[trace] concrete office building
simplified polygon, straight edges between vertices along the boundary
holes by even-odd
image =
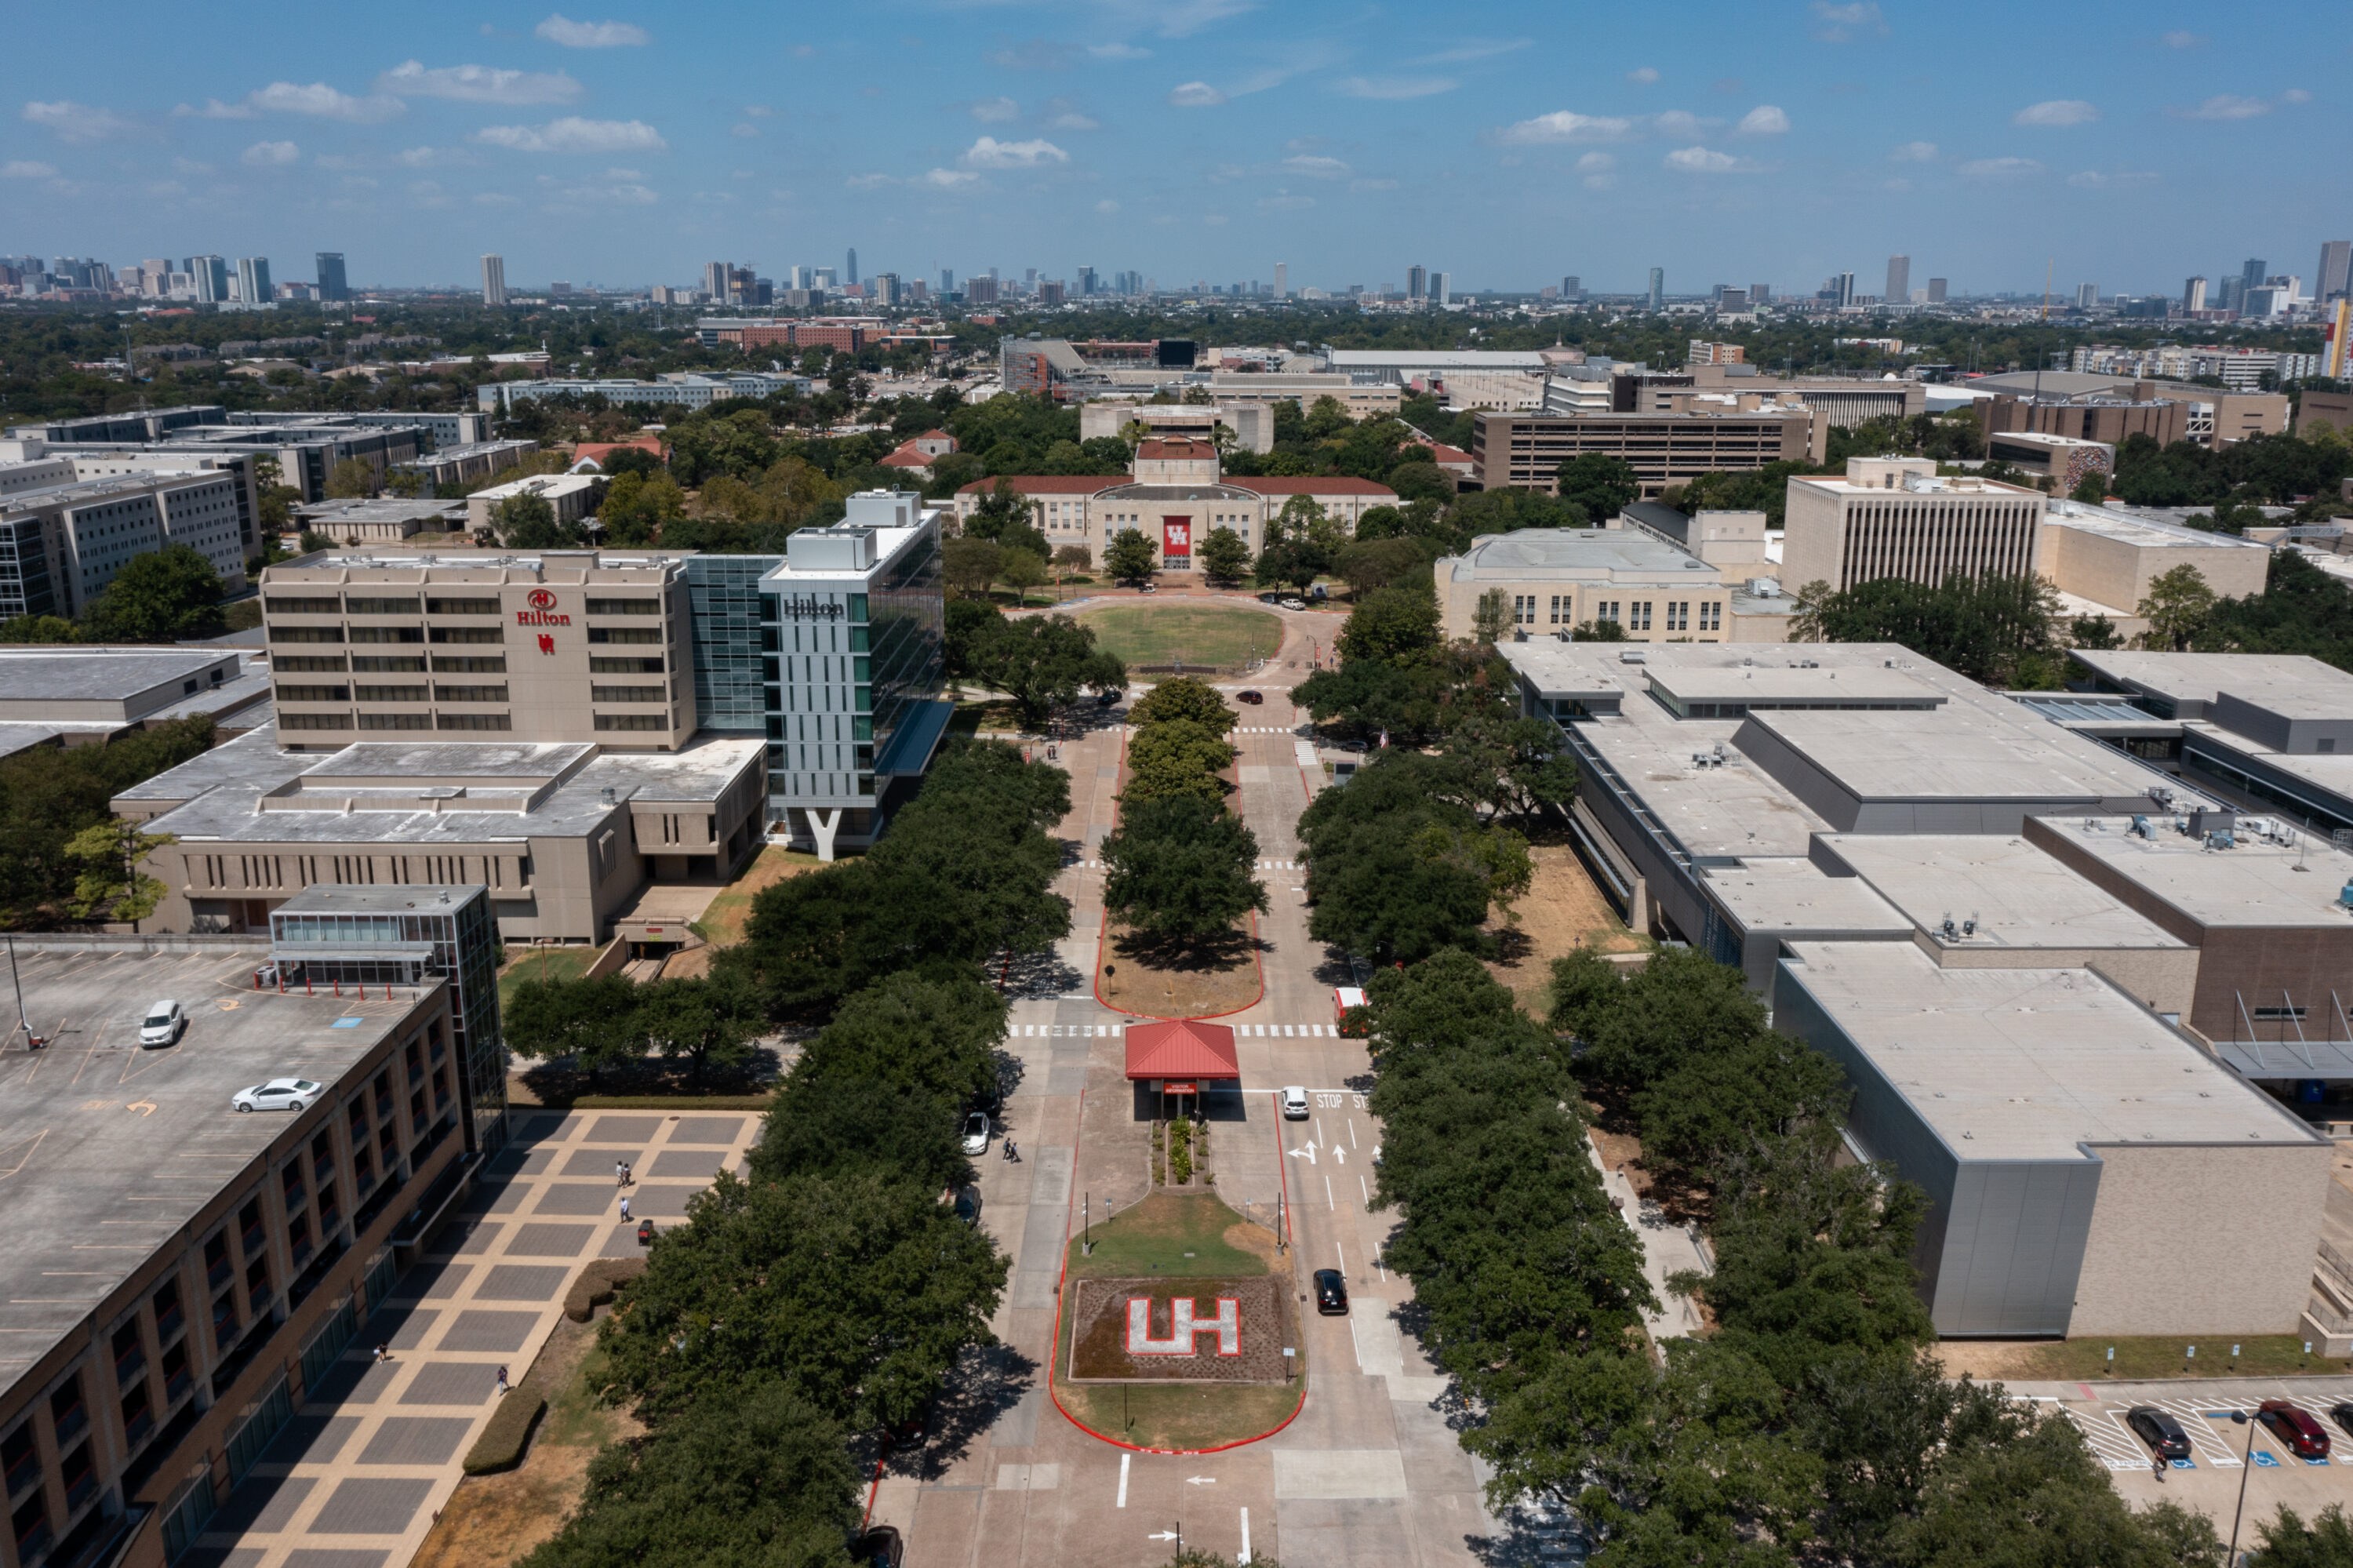
[[[628,379],[525,380],[485,382],[477,388],[478,407],[486,413],[505,412],[519,402],[566,396],[604,397],[617,408],[638,402],[662,408],[699,409],[729,398],[763,399],[788,390],[806,396],[814,385],[807,377],[774,373],[722,373],[670,372],[650,381]]]
[[[1861,582],[1892,577],[1932,585],[1955,573],[1972,578],[1995,575],[2021,575],[2033,571],[2045,497],[2038,491],[1978,479],[1939,477],[1929,459],[1850,459],[1845,478],[1793,477],[1788,483],[1781,579],[1794,588],[1820,581],[1841,592]]]
[[[1883,302],[1893,305],[1906,303],[1910,298],[1909,272],[1910,258],[1906,255],[1893,255],[1888,261]]]
[[[1592,414],[1573,416],[1487,413],[1475,415],[1472,451],[1480,489],[1515,488],[1556,493],[1560,463],[1588,452],[1622,458],[1635,469],[1642,499],[1653,499],[1669,487],[1707,472],[1749,471],[1775,461],[1819,462],[1828,426],[1808,409],[1750,412],[1693,412],[1653,415]]]
[[[413,430],[420,434],[420,455],[440,453],[448,448],[489,441],[491,436],[490,414],[468,411],[428,412],[417,411],[328,411],[280,412],[242,410],[222,412],[216,418],[191,423],[273,427],[293,425],[316,429],[347,427],[357,429],[384,429]]]
[[[1434,564],[1443,633],[1450,640],[1473,636],[1480,602],[1491,594],[1502,597],[1514,638],[1560,637],[1588,622],[1613,622],[1628,641],[1781,642],[1795,605],[1777,593],[1757,594],[1741,567],[1720,571],[1694,552],[1643,530],[1614,529],[1527,529],[1476,539],[1465,554],[1442,558]],[[1701,514],[1702,518],[1754,518],[1755,543],[1762,548],[1762,514]]]
[[[1233,444],[1242,450],[1261,453],[1272,450],[1273,405],[1244,401],[1208,405],[1153,404],[1105,398],[1089,400],[1080,405],[1080,441],[1107,437],[1117,438],[1129,425],[1142,424],[1156,438],[1183,437],[1209,441],[1220,427],[1231,432]]]
[[[1999,1337],[2292,1332],[2308,1298],[2334,1158],[2332,1143],[2242,1082],[2098,974],[2084,969],[1941,969],[1911,944],[1796,942],[1780,963],[1775,1022],[1837,1061],[1857,1091],[1847,1131],[1857,1154],[1883,1160],[1926,1192],[1931,1204],[1915,1247],[1921,1293],[1940,1336]]]
[[[482,287],[481,291],[483,302],[486,306],[498,307],[508,303],[509,296],[504,276],[502,257],[487,253],[481,259]]]
[[[238,735],[270,722],[269,678],[266,666],[234,649],[29,645],[0,648],[0,756],[37,745],[90,746],[174,720],[201,715],[213,717],[219,736]]]
[[[576,523],[589,515],[589,508],[602,491],[604,482],[599,475],[565,473],[532,475],[474,492],[467,497],[468,526],[478,533],[493,527],[498,509],[511,500],[530,496],[547,502],[559,528]]]
[[[135,1030],[146,1001],[181,996],[194,1016],[178,1045],[141,1055],[135,1083],[105,1092],[73,1074],[30,1074],[0,1113],[0,1138],[18,1151],[9,1187],[18,1232],[7,1251],[0,1347],[0,1457],[11,1493],[13,1563],[110,1563],[160,1568],[191,1548],[217,1506],[322,1382],[463,1187],[482,1146],[470,1138],[453,1005],[459,982],[432,974],[365,1001],[254,988],[254,970],[273,957],[269,941],[168,951],[138,938],[18,938],[16,964],[27,1010],[93,1039]],[[292,1071],[324,1086],[301,1115],[227,1115],[233,1092]],[[497,1055],[495,987],[484,983],[474,1043]],[[480,916],[480,889],[445,888],[456,914]],[[177,1151],[170,1180],[157,1181],[164,1150]]]
[[[2121,635],[2129,640],[2147,630],[2137,610],[2156,578],[2179,566],[2191,566],[2217,596],[2243,597],[2263,591],[2272,552],[2263,545],[2241,536],[2192,528],[2120,507],[2053,499],[2045,504],[2039,531],[2036,571],[2058,588],[2070,613],[2105,613],[2117,624]]]
[[[1208,389],[1214,405],[1262,404],[1295,401],[1304,409],[1327,397],[1338,403],[1354,419],[1397,411],[1401,405],[1402,390],[1394,385],[1360,381],[1349,375],[1310,372],[1214,372],[1209,376]]]
[[[275,295],[267,258],[245,258],[237,261],[237,295],[241,302],[250,304],[274,301]]]
[[[323,535],[331,541],[351,547],[397,546],[419,534],[464,534],[468,528],[467,500],[412,500],[388,495],[385,497],[297,503],[290,509],[296,530]]]
[[[78,617],[135,556],[183,544],[204,556],[232,591],[243,589],[245,579],[237,477],[215,471],[162,471],[107,478],[70,478],[71,459],[35,460],[38,473],[55,482],[9,489],[0,465],[0,619],[21,614]]]
[[[2095,473],[2105,483],[2115,475],[2115,448],[2109,443],[2036,431],[2018,431],[1989,435],[1987,439],[1987,460],[2006,463],[2042,482],[2048,493],[2064,497]]]
[[[536,440],[516,439],[445,444],[437,442],[432,452],[394,466],[393,472],[415,475],[428,488],[448,484],[459,485],[515,467],[539,450]]]
[[[350,299],[343,253],[322,251],[315,253],[316,281],[319,297],[323,302],[342,302]]]

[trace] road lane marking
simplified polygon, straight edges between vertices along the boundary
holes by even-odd
[[[1336,1211],[1336,1202],[1334,1198],[1328,1174],[1324,1178],[1327,1192],[1327,1208]]]
[[[1353,1120],[1347,1123],[1350,1135],[1352,1148],[1357,1147],[1357,1140],[1354,1130]]]
[[[1369,1212],[1370,1207],[1368,1188],[1366,1184],[1364,1176],[1360,1172],[1360,1188],[1363,1192],[1366,1209]]]
[[[1121,1456],[1120,1471],[1116,1507],[1122,1509],[1127,1507],[1127,1494],[1130,1466],[1132,1456],[1124,1453]]]
[[[1241,1545],[1237,1562],[1240,1568],[1246,1568],[1252,1561],[1250,1542],[1249,1512],[1246,1507],[1240,1510],[1240,1525]]]

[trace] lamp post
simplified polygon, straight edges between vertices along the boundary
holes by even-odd
[[[2248,1477],[2252,1467],[2252,1452],[2257,1423],[2251,1421],[2243,1410],[2233,1409],[2231,1414],[2232,1422],[2249,1427],[2245,1455],[2242,1458],[2242,1472],[2230,1546],[2225,1561],[2225,1568],[2236,1568],[2238,1562],[2238,1542],[2242,1524]]]

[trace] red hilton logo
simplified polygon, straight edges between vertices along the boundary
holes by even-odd
[[[531,609],[516,612],[518,624],[525,626],[569,626],[571,618],[566,614],[554,613],[557,598],[551,590],[543,588],[531,590],[525,598]],[[543,652],[553,652],[553,639],[543,635],[539,640]]]

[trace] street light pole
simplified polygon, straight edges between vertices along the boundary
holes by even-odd
[[[2242,1482],[2234,1512],[2233,1526],[2230,1547],[2225,1562],[2225,1568],[2236,1568],[2238,1562],[2238,1543],[2243,1513],[2244,1501],[2249,1473],[2252,1469],[2252,1452],[2257,1423],[2250,1421],[2244,1411],[2234,1409],[2232,1413],[2232,1422],[2249,1426],[2245,1456],[2243,1455]]]

